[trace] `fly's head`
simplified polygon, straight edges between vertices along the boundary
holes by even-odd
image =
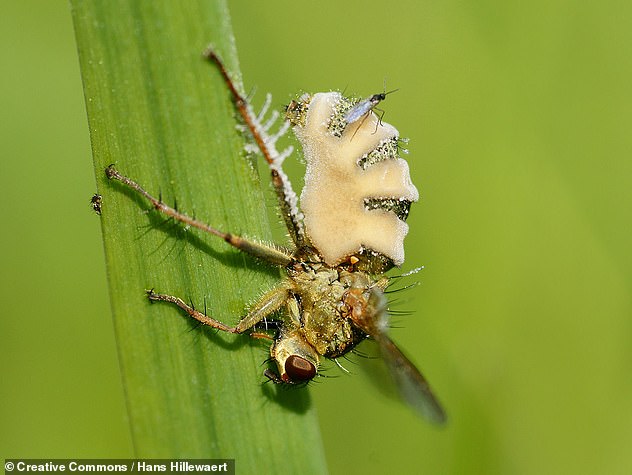
[[[306,340],[300,329],[289,330],[281,329],[271,349],[271,355],[277,364],[278,374],[274,373],[270,370],[266,370],[265,374],[269,379],[276,383],[297,384],[307,383],[317,375],[319,364],[319,356],[314,349]]]

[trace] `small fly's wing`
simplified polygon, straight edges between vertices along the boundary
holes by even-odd
[[[386,307],[386,300],[383,292],[374,286],[370,291],[368,298],[356,300],[355,311],[351,313],[351,318],[358,327],[373,338],[379,345],[382,355],[403,399],[420,415],[435,424],[444,424],[447,418],[442,406],[434,395],[426,379],[410,360],[404,355],[386,333],[388,317]]]
[[[370,98],[361,101],[349,110],[344,117],[344,121],[348,124],[352,124],[368,113],[373,107],[373,105]]]

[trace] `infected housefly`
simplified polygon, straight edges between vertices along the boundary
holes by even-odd
[[[107,178],[117,180],[149,201],[155,209],[179,222],[220,237],[232,246],[269,264],[284,269],[287,276],[251,306],[235,327],[229,326],[195,309],[176,296],[148,291],[148,300],[172,303],[201,323],[220,330],[237,334],[249,332],[254,336],[271,340],[271,354],[278,371],[266,370],[264,375],[275,383],[294,385],[307,382],[318,376],[321,357],[335,359],[345,354],[369,336],[376,341],[404,399],[423,416],[436,423],[445,422],[444,412],[421,373],[387,336],[388,310],[384,292],[390,283],[385,271],[404,262],[403,240],[409,229],[405,222],[411,203],[418,200],[418,191],[411,182],[407,162],[399,157],[399,133],[393,126],[385,123],[375,132],[379,119],[371,110],[386,94],[375,95],[359,104],[337,92],[305,94],[287,106],[284,124],[277,133],[269,135],[270,121],[262,122],[271,100],[268,96],[262,112],[256,115],[247,100],[242,96],[216,53],[209,48],[204,54],[218,69],[229,89],[237,109],[270,168],[272,180],[292,243],[290,248],[262,244],[217,229],[182,213],[149,194],[140,185],[111,166],[106,169]],[[301,143],[307,164],[304,187],[300,199],[301,207],[281,164],[292,150],[277,151],[275,142],[290,126]],[[274,337],[258,330],[259,324],[276,314]],[[354,132],[347,126],[363,115],[367,116]]]

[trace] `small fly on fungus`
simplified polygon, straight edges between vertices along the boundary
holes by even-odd
[[[283,217],[292,241],[291,247],[261,244],[217,229],[180,212],[151,195],[136,182],[122,174],[112,165],[106,169],[107,178],[119,181],[148,200],[157,211],[179,222],[219,237],[235,248],[271,265],[284,269],[287,276],[253,304],[234,327],[195,309],[177,296],[147,291],[148,300],[172,303],[202,324],[227,332],[238,334],[249,332],[252,336],[272,340],[270,354],[278,371],[266,370],[264,375],[275,383],[293,385],[305,383],[319,376],[320,357],[335,359],[346,354],[366,338],[376,341],[403,398],[417,411],[432,422],[443,423],[446,415],[422,374],[388,337],[389,315],[384,291],[390,285],[386,271],[404,262],[403,240],[409,230],[406,221],[411,203],[418,201],[419,193],[411,181],[407,162],[399,157],[399,132],[391,125],[380,121],[372,110],[381,95],[360,110],[358,102],[336,92],[304,94],[286,107],[285,122],[278,132],[269,135],[271,121],[262,122],[270,103],[269,94],[262,110],[258,115],[240,93],[218,55],[210,47],[203,55],[218,68],[229,90],[238,112],[268,165]],[[282,170],[282,162],[293,150],[276,151],[276,141],[291,126],[302,147],[307,166],[300,204],[288,178]],[[276,323],[273,336],[259,330],[257,325],[274,314]],[[367,115],[354,132],[348,126],[363,115]]]
[[[377,131],[377,127],[382,124],[382,119],[384,115],[384,111],[376,107],[381,102],[385,100],[387,95],[397,91],[399,89],[396,89],[386,92],[384,87],[384,92],[374,94],[367,98],[358,101],[345,113],[344,118],[345,122],[349,125],[354,123],[361,119],[360,125],[356,129],[356,133],[364,123],[364,122],[374,110],[380,111],[381,113],[377,122],[376,123],[375,134]],[[352,140],[355,135],[355,131],[351,138]]]
[[[351,124],[359,120],[360,118],[368,116],[369,112],[374,110],[379,103],[386,99],[387,95],[398,90],[396,89],[387,92],[377,93],[365,99],[360,101],[349,110],[345,115],[345,120],[347,124]]]

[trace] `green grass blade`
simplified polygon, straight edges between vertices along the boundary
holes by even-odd
[[[109,163],[170,203],[177,198],[178,208],[223,230],[267,239],[271,235],[259,179],[243,155],[244,142],[236,130],[234,107],[218,71],[200,57],[208,43],[213,43],[234,75],[239,71],[227,7],[223,1],[195,0],[182,3],[163,0],[122,1],[72,1],[72,5],[89,121],[98,191],[103,197],[102,227],[120,362],[136,456],[143,457],[235,457],[238,473],[324,473],[326,469],[316,417],[307,390],[279,391],[272,384],[263,384],[262,363],[268,356],[267,344],[242,336],[226,335],[195,326],[171,305],[149,304],[143,291],[150,288],[189,299],[200,309],[206,300],[209,314],[227,323],[236,323],[245,306],[277,281],[279,275],[232,249],[219,239],[165,223],[138,198],[105,178],[104,169]]]

